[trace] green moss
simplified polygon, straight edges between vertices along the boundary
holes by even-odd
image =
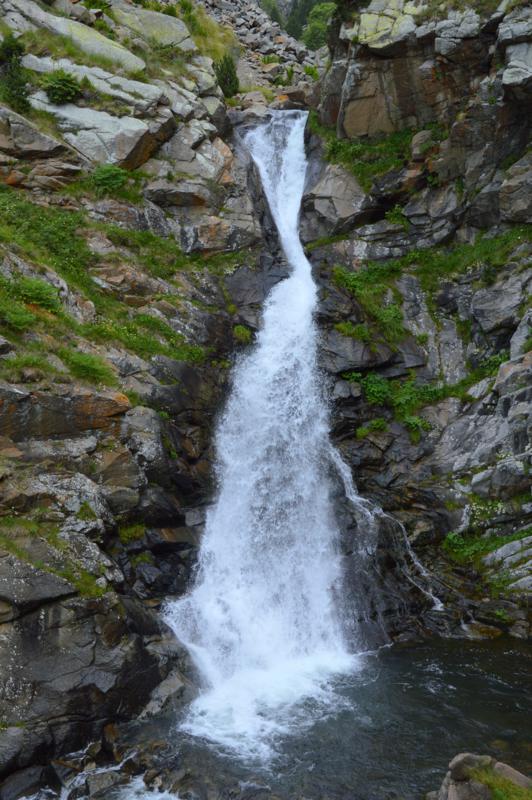
[[[140,566],[142,564],[154,564],[154,559],[152,554],[148,552],[144,552],[134,556],[130,560],[131,565],[134,567]]]
[[[235,325],[233,329],[233,335],[236,341],[242,344],[250,344],[253,339],[253,335],[250,329],[243,325]]]

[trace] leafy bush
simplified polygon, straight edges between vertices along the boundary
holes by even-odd
[[[218,61],[214,62],[214,69],[219,84],[225,97],[233,97],[239,90],[239,84],[234,61],[230,55],[226,54]]]
[[[126,186],[128,179],[128,173],[124,169],[112,164],[107,164],[96,167],[90,179],[90,182],[95,192],[98,196],[111,195],[115,194]]]
[[[0,44],[0,98],[16,111],[23,113],[29,110],[28,93],[26,82],[26,72],[22,66],[21,60],[24,53],[24,47],[10,32]]]
[[[316,50],[324,46],[327,42],[327,31],[329,22],[336,8],[335,3],[327,2],[315,5],[310,12],[307,23],[303,31],[302,38],[307,47],[312,50]]]
[[[75,76],[62,69],[58,69],[48,75],[44,79],[44,88],[48,98],[54,104],[60,105],[73,102],[81,96],[81,88],[79,83]]]

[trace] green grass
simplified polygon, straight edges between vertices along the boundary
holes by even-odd
[[[66,348],[61,348],[58,353],[60,357],[68,367],[73,376],[81,380],[85,380],[92,383],[113,386],[117,383],[116,375],[107,362],[98,356]]]
[[[337,286],[345,289],[356,298],[361,307],[370,318],[373,324],[377,327],[383,339],[392,345],[402,339],[407,333],[404,327],[401,307],[395,302],[385,304],[385,297],[391,285],[391,279],[379,265],[369,264],[364,268],[355,272],[349,271],[342,267],[336,266],[333,271],[333,278]]]
[[[319,123],[316,112],[311,111],[309,117],[310,130],[322,138],[325,145],[325,158],[332,163],[340,164],[354,174],[360,185],[365,191],[369,191],[375,178],[390,171],[401,167],[410,159],[413,131],[407,130],[373,138],[345,139],[338,139],[334,130],[325,127]]]
[[[21,517],[0,517],[0,547],[20,560],[30,564],[35,568],[53,574],[66,580],[70,583],[78,594],[85,597],[101,597],[106,591],[96,584],[97,577],[75,563],[68,551],[67,543],[57,537],[57,527],[39,523],[35,520]],[[51,546],[62,556],[63,564],[58,566],[34,559],[28,549],[17,541],[17,537],[27,535],[40,536],[48,541]]]
[[[160,237],[150,231],[140,231],[126,230],[117,226],[108,224],[103,229],[110,241],[117,247],[124,247],[132,251],[136,259],[146,270],[152,276],[157,278],[168,279],[172,278],[178,270],[188,269],[197,262],[183,254],[182,250],[172,239]]]

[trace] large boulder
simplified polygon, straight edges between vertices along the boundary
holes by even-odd
[[[139,119],[132,116],[117,117],[103,111],[80,107],[71,103],[56,105],[50,102],[44,92],[40,91],[32,96],[30,102],[34,108],[45,111],[53,115],[67,142],[89,160],[99,164],[112,163],[130,169],[134,169],[146,162],[159,146],[172,135],[176,127],[175,119],[169,109],[162,109],[155,118],[148,120]]]
[[[173,46],[184,52],[191,53],[197,52],[197,48],[191,38],[187,27],[180,19],[154,11],[115,1],[112,5],[113,13],[118,22],[146,39],[154,41],[157,45],[168,46]]]

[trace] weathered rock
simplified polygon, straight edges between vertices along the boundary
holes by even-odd
[[[70,103],[63,105],[55,105],[49,102],[44,92],[38,92],[30,98],[33,107],[53,114],[59,127],[64,133],[64,138],[90,161],[102,164],[113,163],[129,169],[133,169],[145,163],[161,144],[171,137],[176,128],[175,119],[168,109],[161,110],[156,118],[148,121],[141,120],[130,116],[116,117],[106,112],[80,107]]]
[[[113,0],[112,5],[113,12],[118,22],[126,27],[139,34],[144,38],[155,41],[158,45],[171,46],[184,52],[191,53],[197,52],[197,48],[191,38],[187,27],[180,19],[154,11],[126,4],[117,0]]]
[[[510,167],[500,189],[499,200],[502,219],[513,222],[532,222],[532,153],[529,153]]]

